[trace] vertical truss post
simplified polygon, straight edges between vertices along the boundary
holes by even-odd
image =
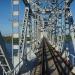
[[[52,20],[51,18],[52,22],[52,26],[53,24],[52,29],[52,35],[53,43],[56,47],[57,41],[57,30],[56,32],[57,28],[57,0],[52,1],[54,0],[52,0],[51,5],[52,3],[52,7],[51,10],[52,8],[51,14],[52,12]]]
[[[33,45],[32,38],[33,34],[32,36],[32,18],[30,12],[29,15],[28,23],[27,32],[27,44],[29,48],[27,50],[27,56],[28,60],[31,60],[31,51],[33,50],[33,46],[31,45]]]
[[[35,22],[34,20],[35,24],[34,27],[35,27],[34,31],[35,29],[34,33],[35,39],[36,40],[35,44],[35,48],[36,48],[38,41],[38,21],[39,23],[38,19],[38,15],[36,13],[35,18]]]
[[[57,43],[59,51],[62,52],[63,44],[63,42],[62,35],[63,37],[62,32],[62,12],[63,14],[62,10],[62,6],[58,6],[57,15],[58,13],[57,17],[57,21],[58,19],[57,24]]]
[[[33,35],[34,39],[33,37],[34,41],[34,49],[35,51],[36,41],[36,27],[37,23],[36,18],[35,16],[34,23],[34,37]]]
[[[65,23],[65,36],[69,35],[70,37],[70,28],[72,24],[73,26],[73,21],[72,14],[70,10],[70,6],[73,0],[65,0],[64,2],[65,4],[64,5],[64,9],[65,13],[64,11]]]
[[[21,12],[19,10],[20,0],[13,0],[11,1],[12,3],[12,63],[14,66],[14,67],[18,64],[19,60],[18,53],[19,55],[19,14],[20,16],[19,12]],[[17,58],[17,59],[16,60],[16,58]]]
[[[20,58],[25,59],[26,59],[26,51],[27,39],[27,33],[28,21],[29,9],[30,8],[26,7],[25,8],[24,21],[23,28],[22,26],[22,31],[20,41]]]
[[[40,33],[42,20],[41,21],[41,17],[42,16],[38,15],[37,20],[38,24],[37,25],[37,45],[39,42],[41,37],[41,33]]]
[[[34,49],[35,51],[38,41],[38,17],[37,13],[35,13],[34,22]]]
[[[50,36],[50,40],[52,44],[53,42],[53,37],[52,39],[53,35],[53,29],[52,18],[52,11],[51,14],[49,16],[49,26]]]

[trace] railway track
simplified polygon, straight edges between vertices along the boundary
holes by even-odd
[[[61,56],[61,54],[59,52],[55,51],[55,50],[48,42],[44,37],[41,43],[41,50],[40,48],[38,53],[36,53],[38,57],[39,60],[38,61],[39,64],[35,67],[33,74],[30,75],[72,75],[71,71],[72,67],[70,64],[71,63],[65,62],[65,61]]]

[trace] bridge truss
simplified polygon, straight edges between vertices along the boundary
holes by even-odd
[[[64,42],[67,38],[68,36],[71,37],[70,35],[71,35],[71,30],[73,30],[72,33],[73,31],[74,33],[74,29],[71,29],[73,26],[73,19],[72,14],[70,8],[70,6],[73,1],[74,0],[23,0],[23,2],[25,6],[24,11],[25,9],[24,14],[24,18],[22,26],[21,26],[20,25],[20,4],[21,0],[13,0],[11,1],[12,3],[12,63],[14,67],[10,72],[9,75],[14,75],[12,74],[17,75],[19,71],[20,73],[20,69],[25,61],[27,61],[27,55],[33,51],[34,53],[35,54],[37,50],[38,46],[40,42],[44,35],[49,41],[50,39],[50,44],[51,42],[52,46],[56,48],[56,50],[57,50],[62,53],[63,51],[63,46]],[[67,47],[65,51],[64,49],[66,56],[68,51]],[[29,50],[27,47],[29,44]],[[20,26],[21,28],[21,29],[20,31]]]
[[[13,0],[13,24],[12,22],[13,26],[13,35],[12,39],[13,39],[12,43],[13,45],[12,49],[13,53],[12,54],[13,64],[16,65],[14,64],[17,57],[18,61],[16,64],[17,66],[17,63],[22,61],[22,63],[26,61],[27,59],[27,55],[32,49],[35,52],[37,48],[37,46],[39,42],[43,36],[48,37],[48,38],[54,47],[56,47],[56,51],[57,50],[60,52],[64,51],[63,50],[63,44],[66,39],[67,36],[70,36],[70,31],[71,33],[70,29],[73,24],[73,23],[72,19],[73,20],[71,11],[70,10],[70,6],[72,2],[71,0],[45,0],[44,2],[41,0],[23,0],[25,6],[24,19],[21,32],[20,33],[19,26],[20,26],[19,21],[19,17],[20,13],[19,13],[20,11],[19,10],[20,0]],[[30,45],[30,49],[28,53],[27,52],[27,47],[28,43]],[[15,39],[19,39],[18,40],[17,44],[14,44],[15,40]],[[21,65],[19,65],[18,70],[20,69]],[[17,29],[17,33],[16,31],[14,32],[15,29]],[[46,4],[43,3],[45,2]],[[16,9],[15,7],[16,5]]]

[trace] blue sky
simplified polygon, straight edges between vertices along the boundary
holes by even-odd
[[[4,34],[6,33],[4,32],[9,33],[8,31],[9,29],[11,33],[11,27],[9,19],[10,21],[10,17],[9,17],[11,12],[10,11],[10,7],[11,5],[9,0],[1,0],[0,3],[0,32],[1,30],[2,34]]]
[[[11,0],[0,0],[0,31],[1,31],[3,35],[8,35],[12,33],[12,29],[11,20]],[[24,5],[22,1],[23,0],[21,0],[20,11],[21,9],[20,14],[20,21],[23,22],[22,20],[23,20],[24,9]],[[71,10],[73,15],[74,21],[75,24],[75,0],[74,1],[71,6]]]
[[[72,4],[71,5],[71,10],[73,15],[74,21],[74,25],[75,23],[75,0],[74,0]]]
[[[0,30],[3,35],[8,35],[12,33],[12,28],[11,21],[12,17],[11,19],[11,12],[12,14],[11,10],[12,12],[11,7],[11,0],[0,0]],[[22,1],[23,0],[21,0],[20,11],[21,9],[20,14],[20,21],[24,20],[23,19],[24,9],[24,5]]]

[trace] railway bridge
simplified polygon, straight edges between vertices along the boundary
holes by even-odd
[[[71,10],[71,6],[74,1],[75,0],[11,0],[12,18],[12,24],[11,22],[12,28],[12,55],[11,59],[9,58],[6,47],[5,42],[1,34],[0,32],[0,67],[1,75],[75,75],[75,38],[75,28],[73,16]],[[22,18],[23,20],[21,22],[21,10],[23,14],[22,13],[23,17]],[[21,7],[23,3],[24,9],[23,7],[24,11],[23,12]],[[72,49],[73,46],[74,50],[70,50]]]

